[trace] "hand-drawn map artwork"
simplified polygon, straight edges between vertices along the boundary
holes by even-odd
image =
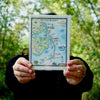
[[[70,41],[69,32],[69,26],[70,16],[66,16],[52,15],[40,15],[38,16],[31,16],[30,19],[30,37],[30,60],[32,64],[34,69],[39,70],[62,70],[67,67],[66,66],[67,61],[69,58],[69,39]]]

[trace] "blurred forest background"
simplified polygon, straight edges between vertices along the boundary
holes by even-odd
[[[44,14],[50,12],[55,12],[59,15],[71,15],[71,23],[70,32],[71,38],[70,36],[71,46],[71,55],[76,56],[78,56],[82,58],[87,62],[91,69],[94,74],[93,87],[90,91],[83,93],[82,98],[82,100],[100,100],[100,0],[0,0],[0,100],[13,100],[13,94],[7,87],[5,83],[5,74],[6,66],[9,60],[16,55],[20,54],[23,48],[25,48],[29,46],[29,15],[34,15]]]

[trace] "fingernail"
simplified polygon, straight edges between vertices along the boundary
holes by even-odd
[[[32,64],[28,64],[28,67],[31,68]]]
[[[32,70],[29,70],[29,73],[32,73]]]
[[[81,73],[84,72],[80,70],[76,71]]]
[[[33,76],[32,74],[32,79],[36,78],[35,73]]]
[[[66,75],[66,71],[65,69],[63,73],[64,75],[65,77]]]

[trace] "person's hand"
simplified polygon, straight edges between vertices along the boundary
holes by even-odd
[[[82,61],[79,59],[75,59],[73,60],[69,60],[67,63],[67,67],[65,71],[64,69],[64,76],[65,76],[68,83],[72,85],[76,85],[80,83],[83,79],[85,77],[87,68],[85,66],[83,62],[84,61]]]
[[[14,74],[18,81],[23,84],[30,82],[32,79],[35,79],[35,74],[34,70],[31,69],[32,65],[29,61],[22,57],[20,57],[15,63],[13,66],[13,68]]]

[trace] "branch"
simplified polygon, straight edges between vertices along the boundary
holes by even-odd
[[[84,30],[88,32],[89,35],[92,39],[95,46],[96,48],[97,46],[97,44],[95,39],[88,28],[85,27],[85,29],[81,23],[80,22],[80,27],[84,29]],[[78,11],[79,14],[81,18],[83,23],[86,25],[86,21],[82,18],[82,14],[81,13],[78,5],[76,4]],[[78,17],[78,16],[77,15],[77,17]]]
[[[97,44],[95,39],[89,30],[88,33],[91,37],[95,46],[96,48],[97,46]]]
[[[95,9],[92,2],[89,0],[88,1],[88,2],[91,6],[91,8],[96,16],[96,17],[99,23],[99,17],[95,10]]]

